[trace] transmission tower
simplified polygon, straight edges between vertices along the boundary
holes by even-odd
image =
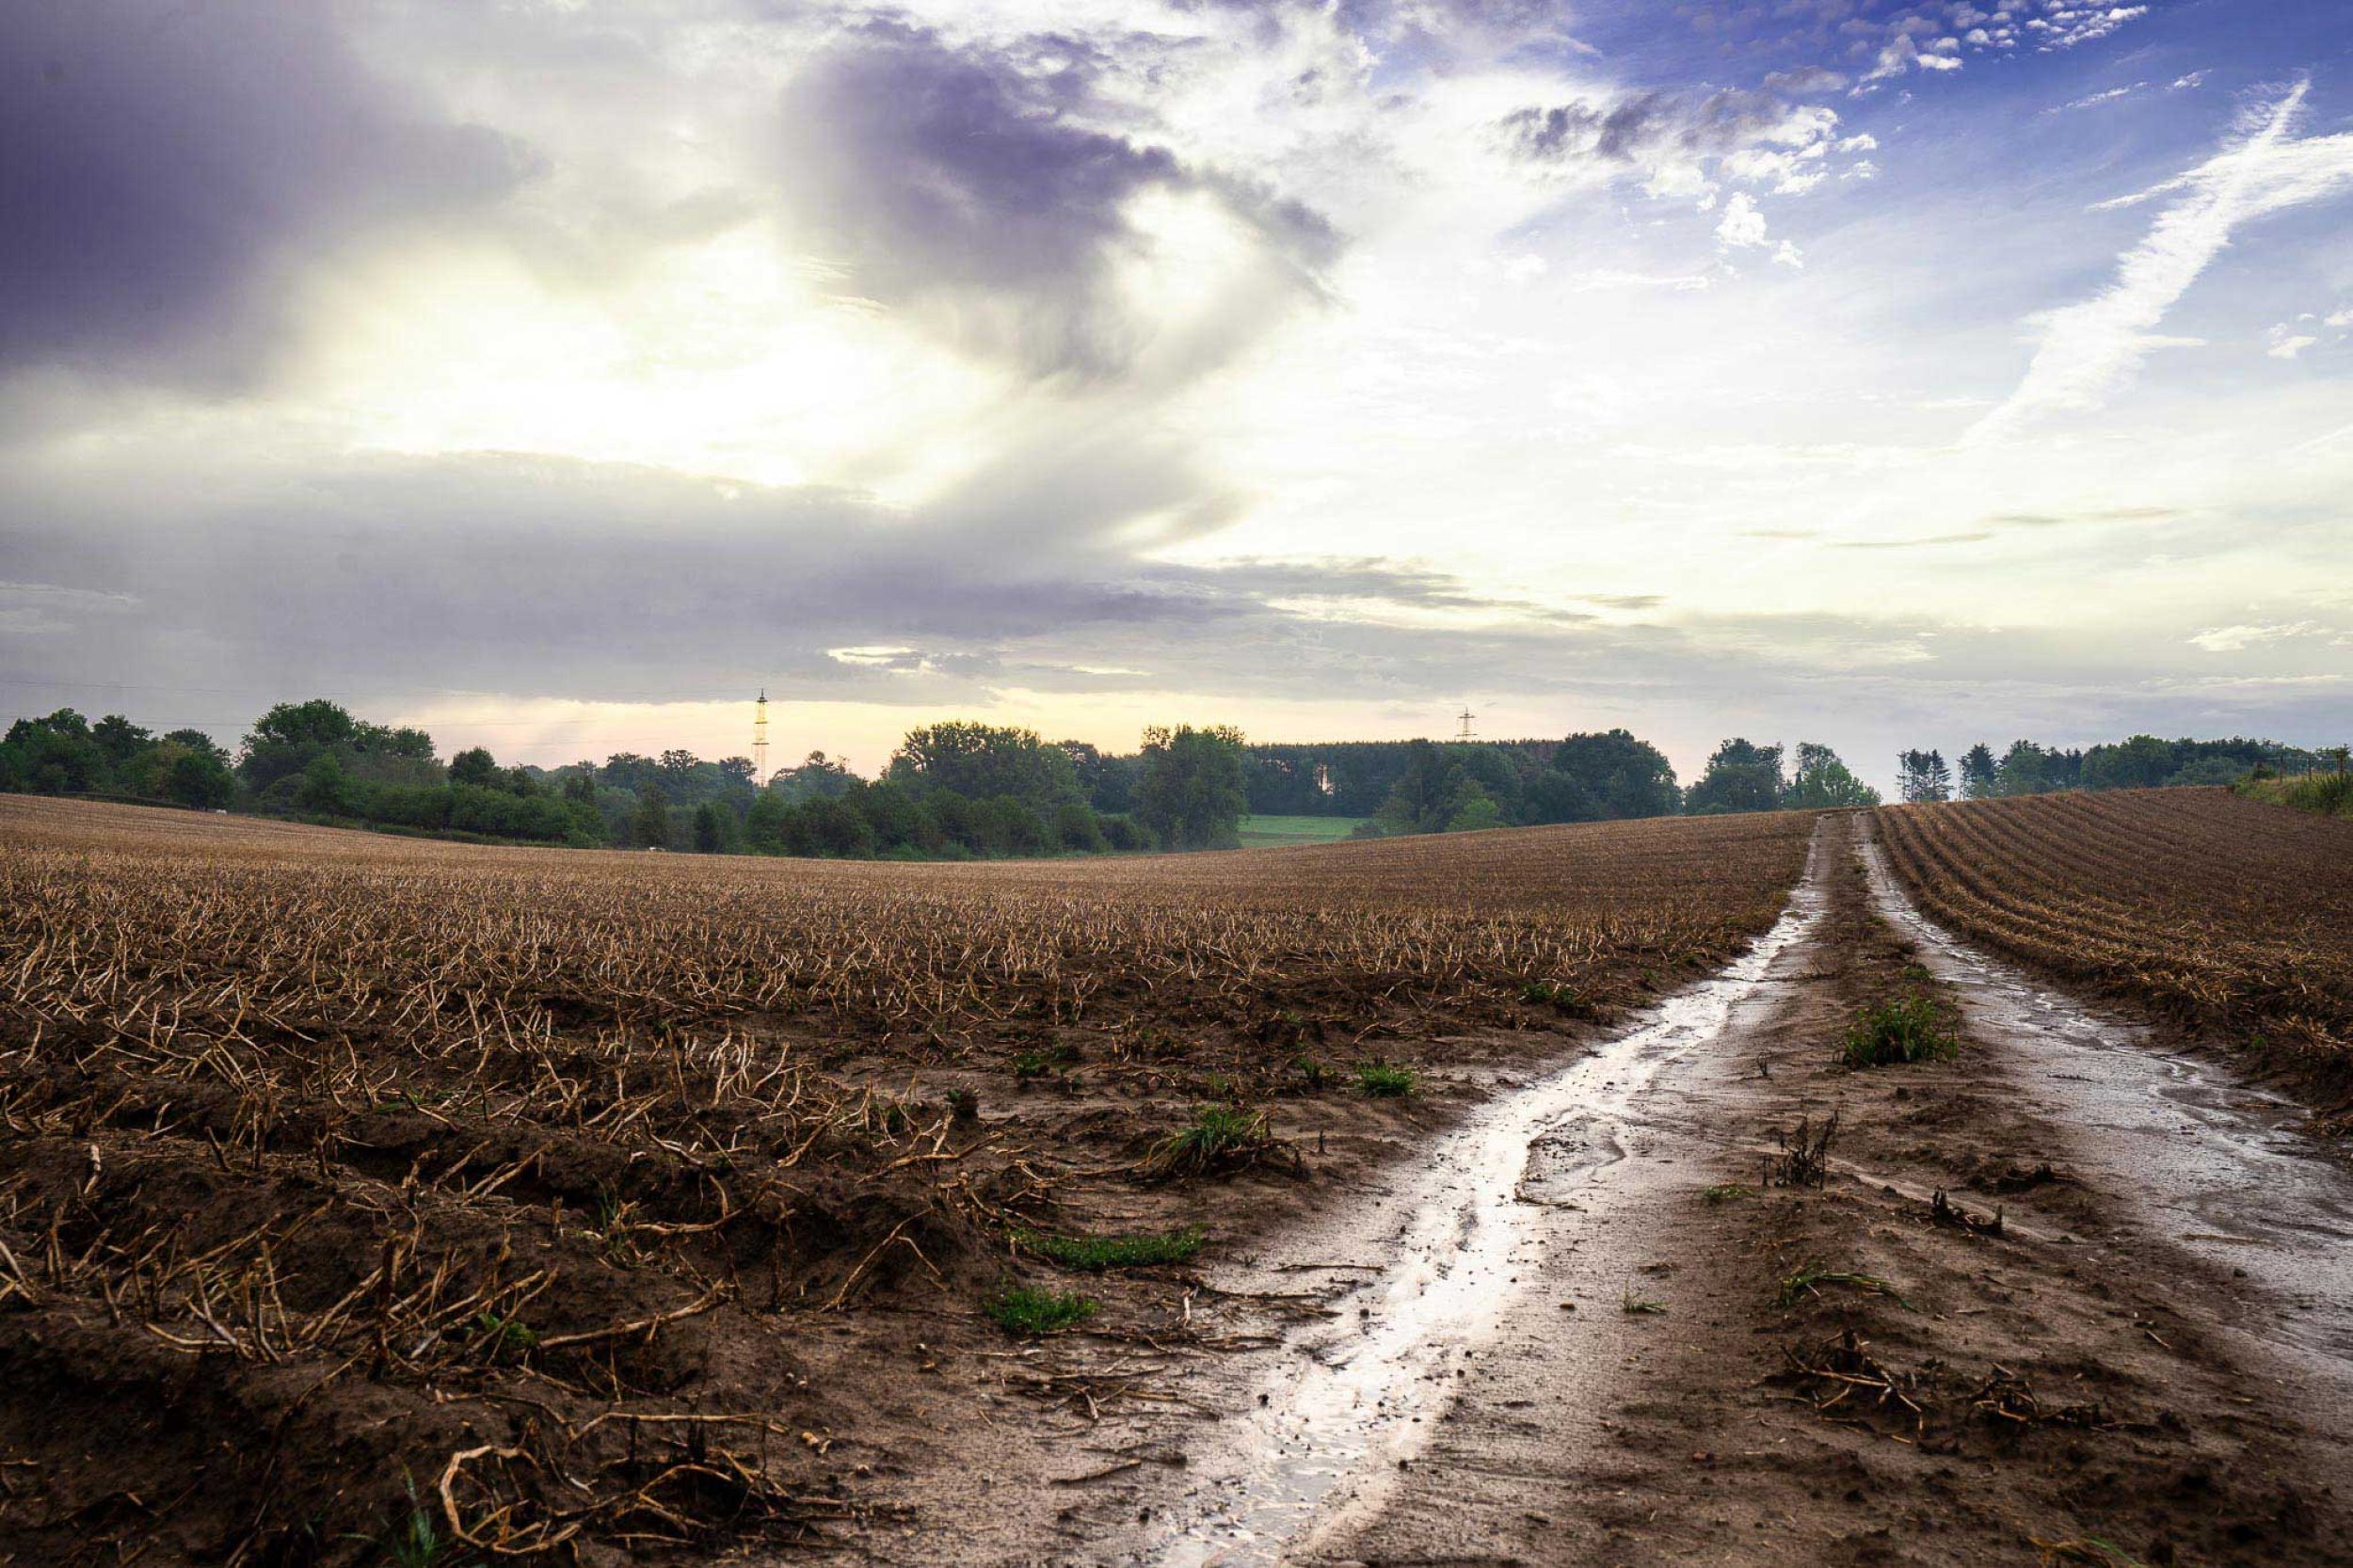
[[[1458,716],[1459,728],[1455,739],[1459,742],[1467,742],[1474,739],[1472,721],[1477,715],[1466,707]]]
[[[752,756],[755,788],[765,789],[768,779],[768,727],[767,701],[763,686],[756,702]]]

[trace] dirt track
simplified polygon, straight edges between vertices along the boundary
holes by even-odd
[[[1900,936],[1873,905],[1902,913],[1891,885],[1866,883],[1859,817],[1830,817],[1790,915],[1712,1015],[1616,1039],[1559,1076],[1511,1085],[1433,1146],[1433,1169],[1393,1165],[1375,1202],[1326,1208],[1209,1273],[1236,1351],[1171,1375],[1186,1408],[1145,1422],[973,1434],[971,1464],[1003,1475],[962,1508],[922,1509],[921,1557],[978,1562],[2351,1562],[2345,1478],[2353,1476],[2345,1295],[2291,1288],[2345,1242],[2346,1168],[2298,1144],[2277,1101],[2233,1091],[2207,1067],[2187,1122],[2122,1126],[2137,1073],[2178,1087],[2183,1059],[2145,1055],[2126,1026],[2093,1016],[1918,926]],[[1850,1073],[1833,1061],[1853,1010],[1906,987],[1934,989],[1963,1009],[1959,1060]],[[1826,1186],[1768,1185],[1777,1136],[1837,1113]],[[2260,1216],[2217,1147],[2292,1164],[2296,1181],[2265,1183]],[[2163,1138],[2201,1158],[2166,1161]]]

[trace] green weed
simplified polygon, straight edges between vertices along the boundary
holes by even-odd
[[[1836,1286],[1853,1289],[1865,1294],[1885,1296],[1909,1310],[1911,1305],[1889,1281],[1856,1272],[1829,1270],[1818,1262],[1809,1262],[1782,1280],[1775,1304],[1780,1309],[1795,1308],[1807,1297],[1819,1297],[1821,1286]]]
[[[1253,1112],[1228,1105],[1204,1105],[1197,1108],[1192,1122],[1161,1142],[1153,1152],[1153,1164],[1171,1172],[1200,1172],[1248,1163],[1274,1146],[1265,1112]]]
[[[1413,1093],[1417,1077],[1412,1069],[1380,1063],[1359,1063],[1355,1069],[1359,1085],[1368,1096],[1375,1097],[1402,1097]]]
[[[486,1347],[486,1354],[493,1361],[518,1359],[538,1344],[539,1334],[518,1319],[502,1317],[487,1310],[478,1314],[467,1328],[467,1336],[472,1343]]]
[[[1037,1336],[1064,1330],[1096,1315],[1100,1304],[1081,1294],[1017,1287],[1007,1288],[983,1304],[984,1313],[1006,1333],[1027,1336]]]
[[[1170,1232],[1105,1236],[1073,1236],[1021,1230],[1014,1232],[1014,1240],[1024,1249],[1063,1267],[1092,1272],[1187,1262],[1199,1251],[1205,1236],[1202,1227],[1195,1225]]]
[[[1750,1189],[1738,1183],[1728,1183],[1706,1187],[1701,1191],[1701,1198],[1711,1207],[1752,1195]]]
[[[1840,1060],[1851,1069],[1954,1058],[1960,1046],[1951,1011],[1927,996],[1910,996],[1865,1009],[1854,1021],[1840,1047]]]

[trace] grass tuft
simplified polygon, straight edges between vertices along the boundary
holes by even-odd
[[[1627,1315],[1663,1315],[1668,1311],[1667,1304],[1662,1300],[1638,1295],[1629,1281],[1622,1290],[1621,1311]]]
[[[1597,1006],[1576,987],[1559,982],[1541,980],[1523,982],[1520,993],[1522,1001],[1532,1004],[1550,1005],[1564,1016],[1575,1018],[1590,1018],[1597,1016]]]
[[[1078,1292],[1059,1292],[1018,1287],[1006,1289],[984,1304],[984,1312],[1006,1333],[1027,1336],[1036,1336],[1062,1331],[1089,1319],[1099,1310],[1099,1303]]]
[[[1023,1249],[1064,1268],[1093,1272],[1178,1263],[1190,1260],[1200,1249],[1204,1237],[1203,1228],[1197,1225],[1168,1232],[1095,1237],[1064,1235],[1016,1229],[1013,1238]]]
[[[1852,1069],[1947,1059],[1958,1055],[1959,1045],[1951,1012],[1928,996],[1910,996],[1865,1009],[1850,1027],[1840,1048],[1840,1061]]]
[[[1911,1305],[1891,1283],[1881,1278],[1855,1272],[1831,1270],[1817,1262],[1809,1262],[1785,1278],[1774,1304],[1781,1309],[1794,1308],[1809,1297],[1818,1297],[1823,1286],[1844,1287],[1866,1294],[1885,1296],[1910,1311]]]
[[[1228,1105],[1197,1106],[1193,1121],[1162,1141],[1153,1151],[1152,1163],[1164,1171],[1179,1173],[1201,1172],[1247,1163],[1274,1147],[1265,1112],[1252,1112]]]
[[[1751,1190],[1745,1186],[1737,1183],[1725,1183],[1704,1188],[1700,1195],[1706,1204],[1712,1207],[1752,1195]]]
[[[524,1322],[510,1317],[502,1317],[487,1310],[477,1315],[468,1328],[469,1337],[475,1343],[486,1347],[486,1354],[492,1360],[507,1360],[519,1358],[539,1344],[539,1335]]]
[[[1416,1075],[1412,1069],[1381,1063],[1359,1063],[1355,1069],[1359,1084],[1367,1095],[1375,1097],[1401,1097],[1414,1093]]]

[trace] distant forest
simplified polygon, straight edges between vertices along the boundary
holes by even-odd
[[[0,744],[0,791],[112,798],[487,841],[861,858],[954,859],[1235,847],[1245,815],[1353,818],[1356,836],[1376,837],[1642,817],[1878,805],[1880,798],[1829,746],[1724,741],[1687,788],[1657,748],[1622,728],[1549,740],[1251,744],[1234,728],[1151,728],[1132,755],[979,723],[947,723],[911,730],[877,777],[867,779],[820,751],[759,781],[748,758],[709,760],[677,748],[650,757],[627,752],[554,768],[503,764],[480,747],[441,759],[425,731],[366,722],[326,698],[277,705],[257,720],[233,755],[196,729],[156,734],[119,714],[90,722],[71,709],[14,722]],[[1920,800],[2239,780],[2321,768],[2329,757],[2262,741],[2169,741],[2138,736],[2078,751],[2018,741],[1998,758],[1981,744],[1949,765],[1939,751],[1905,751],[1898,760],[1903,798]]]

